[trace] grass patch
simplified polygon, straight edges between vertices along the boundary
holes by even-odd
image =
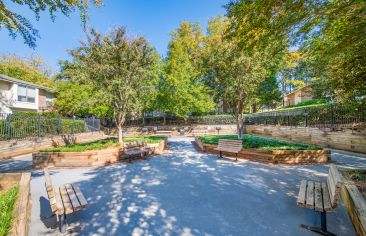
[[[17,185],[4,192],[0,192],[0,236],[6,236],[11,228],[11,224],[13,219],[13,209],[17,196],[19,189],[18,185]]]
[[[308,145],[300,143],[285,141],[269,138],[260,137],[246,134],[243,138],[243,148],[253,148],[263,150],[322,150],[322,148],[318,146],[312,145]],[[215,135],[211,136],[201,136],[197,138],[205,144],[218,144],[219,139],[233,139],[233,140],[237,139],[237,135]]]
[[[41,150],[41,152],[81,152],[93,150],[99,150],[108,148],[117,147],[119,146],[117,138],[107,138],[105,139],[99,140],[91,142],[76,144],[72,144],[61,147],[58,147],[50,149]],[[123,142],[127,142],[144,141],[148,143],[158,143],[166,138],[162,136],[139,136],[135,137],[125,137]]]

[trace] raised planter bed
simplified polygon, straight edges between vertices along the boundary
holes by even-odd
[[[0,174],[0,191],[6,191],[18,184],[18,192],[16,200],[13,209],[13,217],[11,227],[7,235],[28,236],[30,218],[31,212],[31,202],[30,187],[30,183],[31,173],[6,173],[4,174]]]
[[[243,149],[238,155],[239,158],[244,158],[249,160],[258,161],[266,163],[281,164],[289,164],[312,163],[325,163],[330,161],[331,154],[329,150],[271,150],[247,149]],[[196,137],[195,141],[197,145],[202,151],[218,155],[220,153],[214,149],[218,146],[213,144],[205,144]],[[223,152],[223,156],[234,157],[235,159],[235,154],[231,153],[227,153]]]
[[[98,150],[94,150],[81,152],[40,152],[32,154],[33,161],[33,165],[35,168],[56,167],[93,167],[104,166],[112,164],[118,162],[125,160],[120,158],[124,152],[124,147],[116,147],[114,148],[110,148]],[[146,144],[148,149],[150,149],[149,154],[158,154],[163,152],[166,146],[166,139],[158,143]],[[134,143],[128,143],[126,147],[132,147]]]
[[[341,197],[349,215],[355,230],[356,234],[360,236],[366,236],[366,202],[365,195],[362,194],[354,181],[350,179],[348,173],[349,169],[340,168],[340,172],[344,179],[344,184],[341,189]],[[362,170],[366,172],[366,169]],[[366,180],[362,180],[363,182]]]

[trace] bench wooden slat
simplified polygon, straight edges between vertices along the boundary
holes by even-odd
[[[69,196],[70,201],[72,205],[74,211],[77,211],[81,209],[81,206],[79,201],[77,197],[71,184],[66,184],[65,187],[67,192]]]
[[[305,206],[306,194],[307,181],[306,180],[302,180],[300,186],[299,194],[298,196],[297,203],[298,205]]]
[[[342,185],[342,180],[340,175],[335,165],[331,164],[329,170],[327,181],[328,185],[330,199],[332,207],[333,208],[334,208],[338,205],[337,204],[339,198],[341,185]]]
[[[326,183],[322,183],[322,187],[323,199],[323,205],[324,211],[330,211],[332,210],[329,194],[329,190]]]
[[[62,201],[62,199],[59,189],[55,189],[55,197],[57,209],[55,212],[57,215],[63,215],[64,213],[64,207]]]
[[[306,202],[306,208],[309,208],[314,209],[314,182],[312,181],[308,181],[307,185]]]
[[[80,203],[81,207],[85,208],[86,206],[87,208],[88,204],[84,196],[80,190],[78,186],[74,185],[72,185],[72,186],[77,197]]]
[[[315,191],[314,189],[315,195],[315,210],[318,211],[322,212],[323,210],[323,205],[322,192],[321,183],[319,182],[315,182]]]
[[[64,205],[64,210],[65,214],[68,214],[73,213],[73,208],[68,194],[64,185],[63,185],[59,187],[60,194],[62,199],[63,207]]]

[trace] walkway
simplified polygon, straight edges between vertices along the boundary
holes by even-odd
[[[329,168],[324,165],[300,165],[296,166],[276,165],[269,165],[247,161],[235,162],[219,159],[215,156],[197,152],[192,144],[193,139],[170,139],[169,152],[165,154],[151,158],[147,161],[139,161],[129,164],[121,164],[95,169],[57,169],[51,171],[53,182],[57,185],[69,182],[78,183],[90,204],[88,208],[73,215],[68,220],[79,231],[74,235],[314,235],[299,229],[300,224],[318,225],[320,220],[316,212],[295,206],[299,181],[305,178],[324,179]],[[58,235],[55,219],[40,220],[40,215],[49,215],[50,209],[45,190],[43,172],[34,170],[31,183],[33,207],[30,235]],[[328,216],[329,230],[340,235],[354,235],[353,229],[344,207],[340,206]],[[345,153],[336,153],[333,157],[340,163],[366,167],[366,159]]]

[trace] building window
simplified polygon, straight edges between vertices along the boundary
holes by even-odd
[[[48,92],[46,92],[46,102],[52,102],[54,98],[52,93]]]
[[[18,85],[18,101],[20,102],[24,102],[35,103],[36,93],[36,89],[31,87],[28,87],[24,85]]]

